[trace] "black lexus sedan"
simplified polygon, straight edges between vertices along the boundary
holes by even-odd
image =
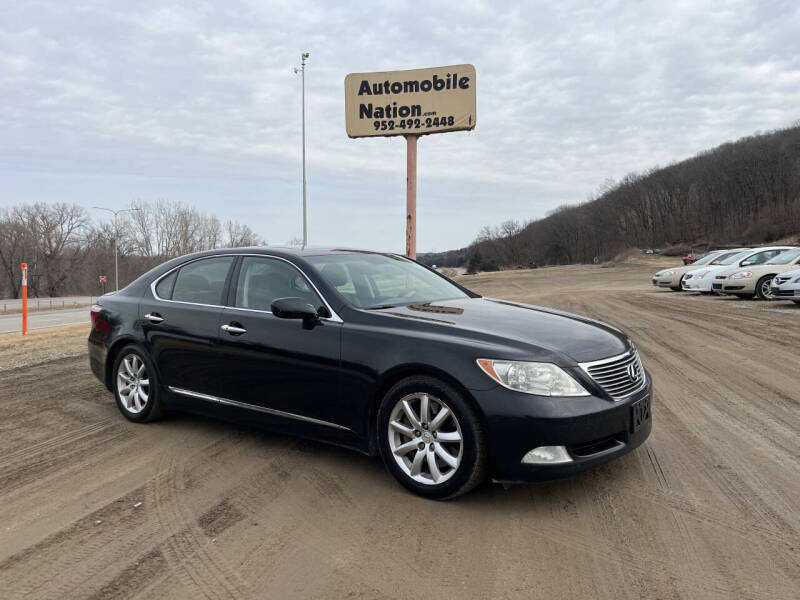
[[[601,322],[546,308],[479,296],[428,267],[398,255],[345,249],[295,249],[267,247],[208,251],[174,259],[146,273],[119,292],[104,295],[91,310],[92,328],[88,341],[91,370],[113,392],[122,415],[134,422],[151,422],[168,409],[201,413],[346,446],[371,455],[380,454],[388,470],[409,490],[433,498],[448,498],[467,492],[487,476],[502,482],[544,481],[565,477],[625,454],[644,442],[651,430],[651,380],[630,340],[620,331]]]

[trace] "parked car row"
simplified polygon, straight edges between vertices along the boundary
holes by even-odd
[[[654,275],[652,281],[654,286],[679,291],[688,291],[708,294],[733,295],[746,298],[755,298],[763,300],[791,300],[800,305],[800,247],[790,246],[767,246],[756,248],[743,248],[713,251],[690,265],[664,269]]]

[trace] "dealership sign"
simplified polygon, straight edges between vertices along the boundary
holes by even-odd
[[[476,101],[475,68],[468,64],[403,71],[352,73],[345,77],[346,134],[351,138],[402,135],[420,135],[472,129],[476,126]]]

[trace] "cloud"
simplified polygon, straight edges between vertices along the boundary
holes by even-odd
[[[800,97],[800,42],[796,33],[800,7],[792,2],[579,3],[575,2],[487,4],[482,2],[418,3],[396,2],[380,7],[361,3],[289,2],[100,2],[77,6],[56,1],[16,3],[3,9],[0,25],[0,86],[4,107],[0,114],[0,159],[2,202],[72,198],[89,206],[100,202],[123,205],[135,197],[167,197],[194,202],[208,211],[246,218],[270,241],[283,242],[299,233],[300,86],[292,71],[302,50],[311,52],[307,74],[307,118],[312,240],[400,250],[403,246],[404,150],[402,139],[349,140],[344,133],[343,78],[348,72],[401,69],[471,61],[477,68],[478,124],[473,132],[424,137],[419,144],[420,249],[443,249],[467,244],[483,224],[538,217],[562,203],[582,201],[606,179],[666,163],[749,133],[785,126],[796,120]]]

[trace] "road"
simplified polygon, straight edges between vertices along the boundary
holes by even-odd
[[[625,329],[634,339],[655,382],[653,434],[644,446],[616,461],[562,482],[505,489],[489,483],[452,502],[432,502],[410,495],[392,480],[379,461],[339,448],[187,415],[175,415],[150,425],[135,425],[120,417],[109,392],[88,373],[85,325],[0,337],[0,596],[6,598],[281,598],[371,598],[725,599],[797,600],[800,587],[800,388],[796,366],[800,361],[800,309],[789,303],[764,303],[686,295],[651,288],[648,267],[569,267],[462,277],[463,283],[487,295],[535,302],[601,318]]]
[[[69,309],[35,312],[28,313],[28,329],[33,330],[79,323],[85,322],[89,322],[89,311],[88,306],[76,309]],[[15,332],[21,332],[22,318],[20,313],[14,314],[0,315],[0,334]]]

